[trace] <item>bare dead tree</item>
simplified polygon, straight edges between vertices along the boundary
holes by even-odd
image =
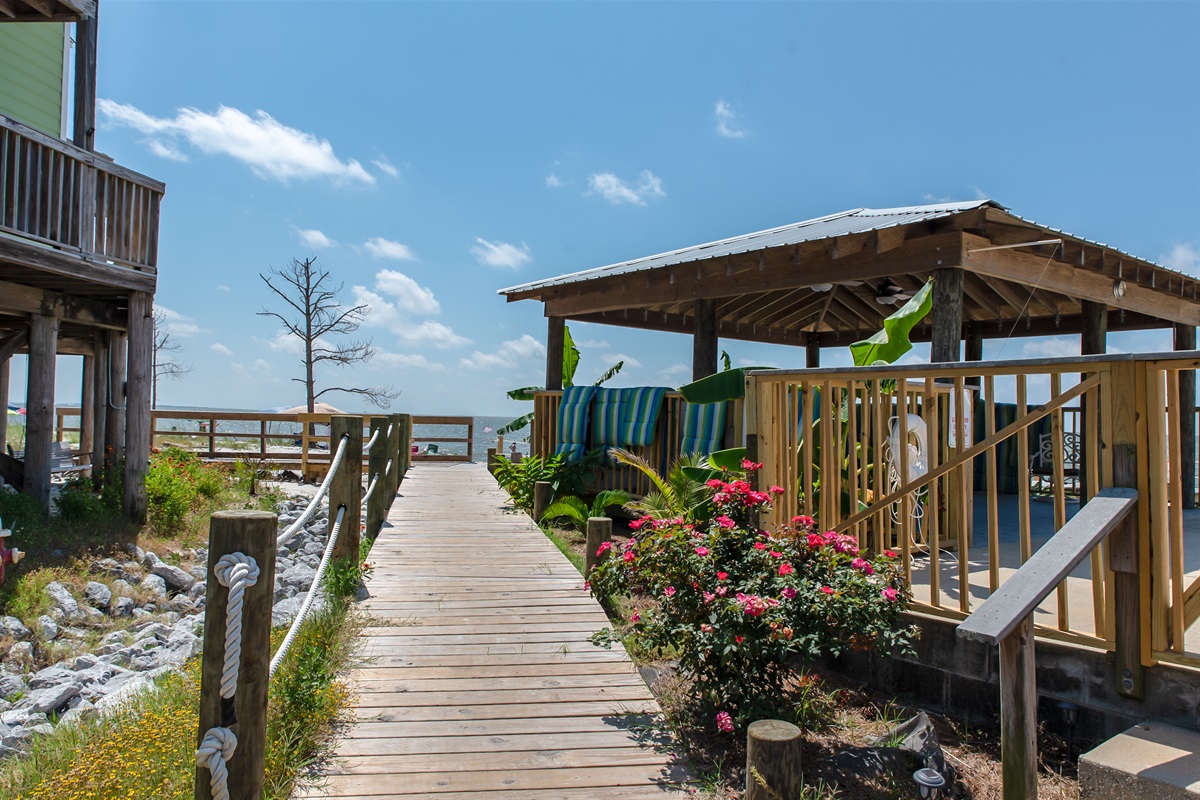
[[[152,408],[157,408],[157,388],[160,378],[179,380],[192,371],[192,366],[176,361],[174,355],[182,350],[182,345],[174,339],[166,328],[166,316],[164,312],[156,310],[153,315],[154,331],[152,395]]]
[[[344,285],[331,286],[328,272],[317,265],[315,257],[302,260],[293,259],[287,267],[270,270],[268,275],[260,274],[260,279],[292,310],[280,313],[265,308],[257,315],[277,318],[288,334],[299,339],[303,346],[304,377],[291,379],[305,386],[307,407],[311,414],[318,398],[327,393],[338,392],[359,395],[377,407],[386,408],[400,393],[390,386],[365,388],[332,386],[316,391],[315,367],[323,363],[339,367],[368,361],[375,353],[370,339],[340,343],[331,341],[330,337],[348,335],[357,331],[370,308],[366,305],[347,307],[338,302],[337,297]]]

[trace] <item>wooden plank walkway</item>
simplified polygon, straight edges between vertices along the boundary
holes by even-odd
[[[589,634],[609,624],[601,608],[584,589],[580,574],[526,516],[501,510],[507,498],[481,464],[419,464],[410,471],[370,557],[375,567],[368,607],[376,623],[366,631],[365,653],[372,661],[354,674],[357,719],[344,733],[323,779],[297,796],[370,798],[429,797],[439,800],[655,800],[683,795],[678,786],[686,772],[671,755],[669,738],[660,730],[657,704],[623,648],[607,650],[590,645]]]

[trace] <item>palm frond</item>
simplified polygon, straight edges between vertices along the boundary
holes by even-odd
[[[586,528],[589,510],[582,500],[574,496],[569,496],[554,501],[547,507],[539,521],[543,522],[554,519],[561,518],[569,519],[580,531]]]
[[[614,447],[609,450],[609,455],[620,463],[630,466],[640,471],[652,481],[660,494],[670,495],[671,488],[659,473],[642,457],[622,448]]]
[[[632,500],[632,496],[628,491],[617,489],[619,490],[603,490],[597,494],[592,504],[591,515],[597,517],[606,516],[607,509],[612,506],[619,506],[624,507]]]
[[[619,361],[611,367],[605,372],[594,382],[593,386],[599,386],[608,381],[621,371],[624,365],[624,361]]]
[[[496,430],[496,435],[501,436],[519,430],[529,425],[535,417],[535,412],[530,412],[513,420]]]

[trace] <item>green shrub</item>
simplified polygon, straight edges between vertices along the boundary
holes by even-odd
[[[0,488],[0,520],[4,521],[4,526],[10,529],[14,529],[18,526],[38,526],[42,524],[42,510],[40,504],[31,496]]]
[[[495,463],[495,476],[498,482],[510,495],[515,505],[527,511],[532,511],[534,484],[540,481],[550,482],[556,494],[582,494],[593,470],[599,463],[603,451],[599,448],[588,453],[581,462],[566,463],[562,456],[556,455],[548,459],[535,455],[528,456],[515,463],[504,457],[498,457]]]
[[[60,517],[65,520],[90,521],[113,518],[119,510],[121,503],[110,495],[98,494],[93,490],[90,478],[76,475],[68,480],[55,500],[55,506]]]
[[[150,526],[161,532],[174,530],[181,525],[187,512],[195,506],[200,498],[214,498],[220,494],[225,485],[225,478],[217,468],[203,463],[194,453],[177,449],[170,449],[152,456],[146,478],[148,505],[148,519]]]

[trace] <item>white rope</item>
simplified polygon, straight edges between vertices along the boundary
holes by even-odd
[[[372,479],[362,499],[361,503],[366,504],[377,485],[379,479],[379,475],[377,472]]]
[[[319,506],[320,502],[329,490],[332,479],[338,469],[346,451],[349,439],[349,435],[343,435],[340,441],[339,446],[324,480],[299,518],[295,521],[283,532],[277,536],[277,546],[285,544],[293,538],[312,517]]]
[[[387,437],[390,438],[395,428],[395,423],[390,423],[387,429]]]
[[[232,756],[237,746],[236,735],[227,727],[213,727],[206,732],[196,753],[195,760],[198,767],[206,767],[210,772],[210,794],[214,800],[228,800],[230,795],[227,784],[228,774],[226,763]]]
[[[394,459],[389,459],[386,466],[385,474],[389,476],[392,470],[393,464]]]
[[[369,454],[370,450],[377,440],[381,429],[377,428],[373,433],[369,441],[363,446],[363,454],[365,455]]]
[[[284,659],[298,632],[299,628],[313,603],[333,553],[340,531],[344,515],[346,510],[345,506],[339,506],[333,526],[326,547],[310,588],[292,624],[269,666],[268,677],[272,676]]]
[[[245,588],[255,585],[260,571],[254,559],[238,552],[223,555],[214,568],[214,572],[221,585],[228,587],[221,694],[222,698],[232,698],[236,691],[240,663],[242,639],[242,615]]]

